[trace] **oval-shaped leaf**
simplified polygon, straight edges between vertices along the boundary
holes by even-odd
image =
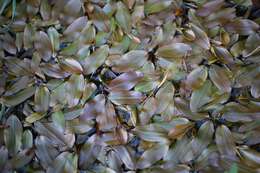
[[[189,52],[193,49],[187,44],[183,43],[171,43],[173,44],[163,46],[158,48],[157,53],[160,56],[166,59],[171,61],[172,60],[173,60],[186,56],[188,52]]]
[[[16,155],[21,148],[21,144],[22,137],[23,127],[20,121],[16,116],[12,115],[7,119],[6,124],[7,127],[8,125],[8,128],[4,130],[4,136],[5,146],[7,147],[9,155],[13,156]]]
[[[209,70],[209,76],[212,81],[216,86],[218,89],[224,92],[230,92],[231,90],[231,82],[225,69],[220,67],[216,65],[211,65],[210,69]]]

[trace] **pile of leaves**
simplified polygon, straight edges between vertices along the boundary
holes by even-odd
[[[241,0],[226,1],[222,0],[122,0],[0,0],[0,7],[0,169],[2,173],[24,172],[29,173],[153,173],[221,173],[225,172],[236,173],[251,173],[260,172],[260,31],[260,17],[259,1]]]

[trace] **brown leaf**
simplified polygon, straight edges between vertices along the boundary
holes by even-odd
[[[81,65],[77,60],[70,58],[64,58],[66,59],[62,59],[60,62],[61,64],[61,68],[62,68],[66,71],[71,73],[75,73],[79,74],[83,72],[83,69]]]
[[[45,112],[47,111],[49,107],[50,97],[50,93],[47,87],[41,86],[39,87],[37,87],[35,93],[34,97],[35,111],[40,112]]]
[[[200,66],[196,68],[192,71],[192,72],[188,74],[186,81],[187,85],[192,89],[194,90],[199,89],[202,85],[203,87],[203,85],[206,80],[208,75],[208,71],[206,67],[204,66]]]
[[[208,2],[204,4],[203,5],[203,6],[196,11],[196,14],[201,17],[206,17],[215,12],[219,9],[224,5],[224,0],[215,0],[213,1]]]
[[[236,152],[235,143],[231,132],[227,126],[223,125],[222,125],[218,127],[216,131],[216,141],[217,147],[219,151],[222,155],[224,155],[228,156],[232,158],[236,157]]]
[[[129,90],[135,86],[143,77],[143,74],[140,72],[135,72],[131,71],[122,74],[116,78],[111,81],[108,86],[109,88],[110,89],[114,91],[117,90]]]
[[[52,45],[50,40],[48,36],[45,32],[41,31],[39,32],[37,32],[35,37],[34,46],[36,50],[37,50],[39,54],[45,61],[49,61],[52,55]]]
[[[140,92],[132,91],[111,91],[108,97],[114,104],[119,105],[123,104],[127,105],[131,105],[140,103],[144,98],[144,97]]]
[[[228,76],[228,74],[226,70],[224,69],[226,68],[222,68],[216,65],[211,65],[210,69],[209,70],[209,76],[212,81],[216,86],[218,89],[224,92],[228,92],[228,94],[231,90],[231,82]]]
[[[197,26],[193,24],[191,24],[191,28],[195,34],[196,36],[195,42],[202,48],[207,50],[210,49],[210,44],[209,39],[207,35],[202,29]]]
[[[193,124],[192,123],[189,123],[185,124],[179,124],[174,127],[169,131],[168,135],[171,139],[175,139],[180,138],[188,132],[193,126]]]
[[[251,20],[247,19],[237,19],[233,21],[228,23],[225,25],[225,29],[229,32],[233,32],[243,35],[249,35],[254,33],[259,29],[259,25]]]
[[[188,44],[182,43],[171,43],[173,44],[163,46],[158,48],[157,53],[160,56],[166,59],[172,61],[170,60],[175,60],[176,58],[180,58],[186,56],[192,49]]]

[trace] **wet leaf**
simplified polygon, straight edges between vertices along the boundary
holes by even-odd
[[[206,80],[208,75],[208,71],[206,67],[204,66],[200,66],[196,68],[188,74],[186,82],[189,87],[194,90],[199,89],[202,85],[203,87],[203,85]]]
[[[22,148],[24,149],[28,149],[33,147],[33,135],[30,130],[26,130],[23,132],[22,139]]]
[[[35,34],[35,38],[34,45],[35,49],[37,50],[39,54],[45,61],[49,61],[51,57],[52,53],[52,45],[50,40],[48,36],[45,32],[41,31]]]
[[[135,86],[142,78],[143,76],[143,74],[139,72],[134,72],[130,71],[130,72],[123,73],[123,74],[114,79],[110,82],[109,83],[108,87],[112,90],[129,90]]]
[[[166,9],[171,5],[172,1],[167,1],[159,2],[161,1],[149,2],[149,1],[145,4],[144,9],[145,13],[148,15],[153,13],[157,13],[162,11]]]
[[[139,159],[136,164],[138,165],[136,165],[138,169],[142,169],[147,168],[151,166],[156,162],[165,156],[168,150],[168,146],[163,144],[158,144],[154,146],[145,151]]]
[[[44,0],[42,1],[41,2],[40,9],[40,13],[43,19],[45,20],[49,20],[51,16],[51,7],[48,1],[49,0]]]
[[[199,16],[206,17],[212,13],[216,11],[224,5],[223,0],[213,0],[215,1],[211,1],[204,4],[203,5],[200,9],[197,10],[196,14]]]
[[[118,105],[125,104],[129,105],[136,104],[140,103],[144,97],[140,92],[134,91],[112,91],[109,95],[108,97],[113,103]]]
[[[188,52],[192,50],[192,48],[188,45],[184,43],[173,43],[173,44],[160,47],[159,47],[157,51],[158,55],[166,59],[172,61],[170,60],[175,60],[176,58],[180,58],[185,56],[189,53]]]
[[[228,127],[224,125],[222,125],[218,127],[216,131],[216,142],[219,152],[223,155],[225,155],[234,158],[236,154],[235,143],[232,135]]]
[[[37,87],[35,92],[34,99],[35,107],[35,111],[40,112],[45,112],[47,111],[49,107],[50,97],[50,93],[47,87],[41,86],[39,87]]]
[[[65,89],[66,91],[66,96],[68,103],[70,107],[75,106],[79,103],[80,99],[81,98],[85,88],[85,84],[83,75],[81,75],[73,74],[66,83]]]
[[[209,39],[207,35],[202,29],[197,26],[193,24],[191,24],[191,28],[195,34],[196,37],[195,42],[202,48],[207,50],[210,49],[210,44]]]
[[[12,166],[12,168],[16,169],[21,168],[25,166],[27,164],[32,160],[34,156],[34,152],[33,149],[26,149],[24,150],[23,150],[13,157],[10,161],[10,162]]]
[[[41,162],[41,165],[46,169],[48,166],[52,164],[55,158],[58,154],[58,150],[52,146],[51,140],[43,136],[40,136],[35,139],[35,143],[36,149],[35,153]]]
[[[4,132],[4,138],[5,144],[8,150],[9,155],[13,156],[17,154],[17,153],[21,148],[21,143],[23,127],[20,121],[15,115],[11,115],[7,120],[6,124],[8,127]]]
[[[190,103],[190,108],[192,112],[199,112],[201,107],[207,103],[211,100],[210,96],[211,92],[211,88],[212,86],[211,82],[207,81],[206,81],[203,86],[199,89],[192,92]]]
[[[87,17],[85,16],[81,16],[83,17],[80,17],[73,21],[73,23],[69,25],[63,33],[67,38],[68,41],[72,41],[76,39],[80,36],[80,34],[83,29],[87,24]]]
[[[61,60],[61,68],[63,68],[66,72],[75,73],[79,74],[83,72],[83,69],[80,63],[74,59],[70,58],[66,58],[66,59]]]
[[[68,152],[64,152],[60,154],[55,158],[55,159],[52,165],[49,166],[47,170],[47,173],[51,173],[53,172],[60,173],[67,172],[76,173],[77,171],[78,156],[74,154]]]
[[[230,32],[234,32],[242,35],[249,35],[254,33],[259,29],[259,25],[251,20],[245,19],[238,19],[236,20],[235,20],[225,25],[226,30]]]
[[[121,58],[114,62],[114,66],[113,69],[117,70],[115,71],[125,72],[138,69],[144,65],[147,59],[147,52],[142,50],[132,50],[122,56]]]
[[[36,33],[35,29],[31,24],[27,24],[24,29],[23,40],[23,42],[25,49],[28,49],[33,47],[34,36]]]
[[[119,24],[124,30],[124,31],[128,33],[129,31],[130,33],[131,27],[131,17],[128,10],[125,5],[121,2],[119,2],[115,5],[117,5],[117,11],[115,15],[116,19]]]
[[[85,74],[89,74],[92,73],[100,66],[104,63],[108,55],[109,47],[107,45],[103,45],[90,55],[91,56],[86,57],[86,58],[82,64],[84,71]]]
[[[60,49],[60,35],[56,29],[54,27],[50,27],[48,30],[48,35],[50,39],[51,43],[52,49],[53,54],[55,55],[56,54],[54,53]]]
[[[5,105],[10,106],[15,106],[23,102],[27,99],[33,96],[35,92],[36,87],[30,86],[32,87],[29,87],[13,95],[9,96],[7,96],[3,97],[3,101]]]
[[[229,78],[228,79],[228,74],[226,70],[225,69],[220,67],[216,65],[212,65],[209,70],[209,76],[212,81],[218,89],[224,92],[230,92],[231,90],[231,82]]]
[[[47,63],[49,64],[44,64],[42,68],[43,72],[48,76],[55,78],[59,78],[57,79],[61,78],[61,79],[65,78],[69,76],[69,73],[61,69],[60,65],[56,64],[51,64]]]
[[[50,140],[51,140],[54,145],[58,145],[60,147],[72,147],[75,141],[75,137],[74,134],[69,134],[71,133],[65,134],[59,129],[56,128],[54,123],[47,123],[35,122],[34,125],[36,131],[41,135],[46,137]]]
[[[32,113],[30,116],[26,117],[25,121],[26,119],[26,122],[30,123],[34,123],[34,122],[39,120],[43,118],[46,114],[44,113],[40,113],[34,112],[36,113]]]
[[[8,88],[6,89],[5,96],[9,96],[14,94],[22,90],[23,89],[25,89],[30,81],[30,78],[28,76],[24,76],[20,78],[15,82],[15,83]]]
[[[125,165],[127,168],[132,170],[135,169],[135,163],[132,158],[132,157],[126,147],[120,146],[116,147],[115,146],[115,150],[119,157]]]

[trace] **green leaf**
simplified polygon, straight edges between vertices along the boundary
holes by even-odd
[[[122,2],[118,2],[117,5],[117,11],[115,16],[118,23],[124,30],[125,32],[129,33],[131,30],[131,17],[128,9]]]
[[[188,44],[182,43],[171,43],[173,44],[163,46],[158,48],[157,53],[160,56],[166,59],[171,61],[172,60],[173,60],[183,57],[187,55],[189,51],[193,50],[192,49]]]
[[[29,87],[13,95],[9,96],[7,96],[3,97],[3,103],[7,106],[15,106],[23,102],[29,98],[34,95],[36,88],[37,87],[32,86],[30,87]]]
[[[204,31],[200,28],[194,24],[192,22],[191,24],[191,28],[195,34],[196,36],[195,43],[196,43],[202,48],[208,50],[210,49],[210,44],[209,39],[205,31]]]
[[[104,45],[102,46],[96,50],[89,56],[85,58],[85,59],[82,63],[82,64],[84,71],[85,74],[89,74],[93,73],[96,69],[104,63],[107,57],[109,52],[109,48],[108,45]]]
[[[144,10],[147,15],[160,12],[166,9],[171,5],[172,1],[168,0],[164,1],[152,2],[147,1],[147,3],[145,3]]]
[[[22,142],[21,144],[22,137],[23,127],[20,121],[15,115],[12,115],[7,119],[6,124],[8,127],[8,128],[4,130],[4,138],[5,144],[8,150],[9,155],[13,156],[16,155],[21,148]]]
[[[203,85],[206,80],[208,75],[208,71],[206,67],[204,66],[200,66],[196,68],[192,71],[192,72],[188,74],[186,81],[187,85],[192,89],[194,90],[199,89],[202,85],[203,87]]]
[[[210,81],[207,80],[201,88],[197,90],[194,90],[192,93],[190,103],[190,108],[192,112],[199,112],[201,107],[210,101],[211,99],[210,94],[211,96],[211,89],[212,85]]]
[[[37,87],[35,93],[34,97],[34,101],[35,107],[34,108],[36,112],[46,112],[48,110],[50,101],[50,93],[47,87],[43,86],[39,86],[41,87]]]

